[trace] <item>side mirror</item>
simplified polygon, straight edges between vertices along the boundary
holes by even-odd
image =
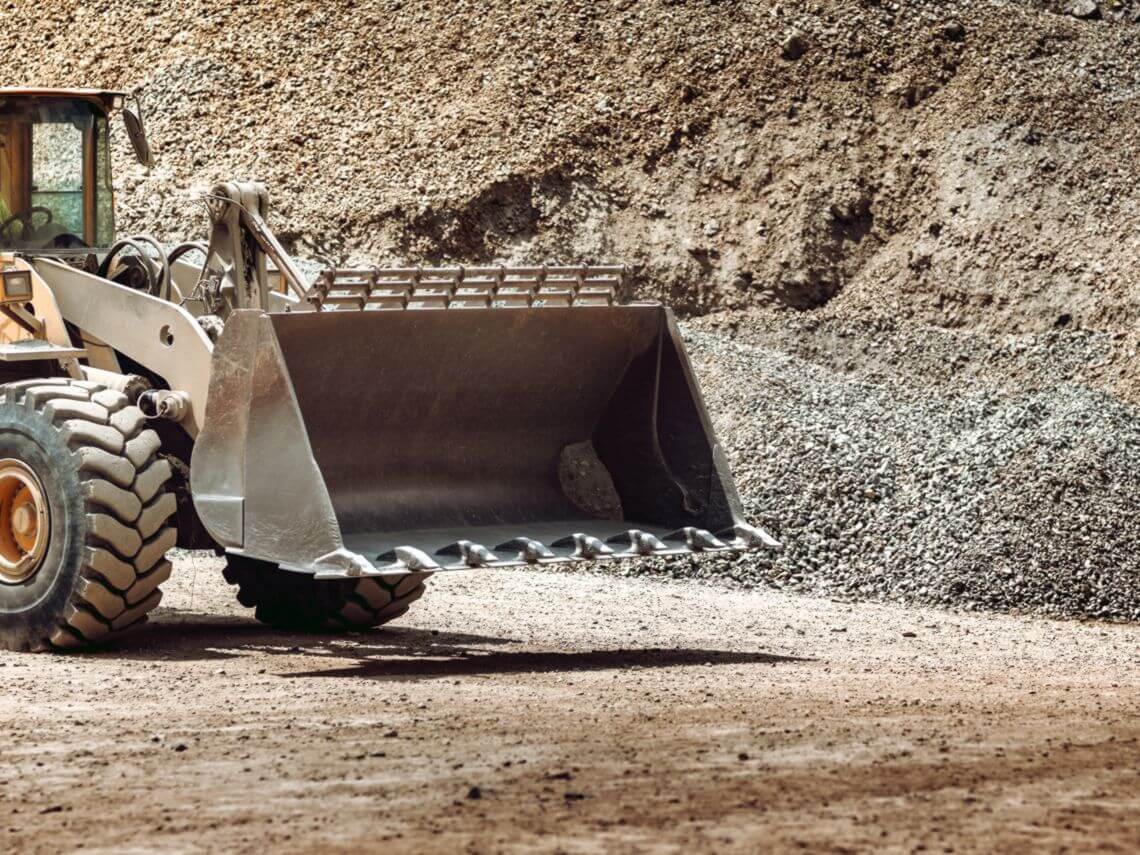
[[[147,138],[142,116],[141,104],[137,96],[134,96],[135,110],[125,106],[122,111],[123,121],[138,162],[147,168],[153,168],[154,164],[153,154]]]

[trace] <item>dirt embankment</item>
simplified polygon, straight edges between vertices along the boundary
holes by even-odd
[[[0,41],[0,74],[13,82],[133,87],[148,102],[159,167],[123,169],[118,193],[124,230],[149,230],[169,239],[204,236],[205,216],[192,194],[234,176],[260,178],[272,187],[275,226],[288,247],[307,257],[378,262],[628,261],[639,293],[665,298],[689,315],[724,312],[694,324],[693,349],[749,512],[788,542],[782,556],[670,569],[833,593],[1111,617],[1137,615],[1135,473],[1140,465],[1139,417],[1140,211],[1140,8],[1118,2],[802,2],[418,3],[324,0],[80,4],[51,0],[11,8]],[[130,160],[120,132],[120,164]]]
[[[257,176],[272,185],[281,232],[298,251],[331,257],[470,262],[498,259],[617,258],[635,264],[638,286],[693,311],[765,304],[812,307],[836,300],[849,310],[1001,330],[1077,325],[1129,332],[1138,313],[1137,236],[1140,33],[1131,4],[782,2],[488,4],[371,2],[125,3],[78,4],[54,1],[11,8],[0,42],[0,71],[11,82],[128,86],[147,99],[161,164],[153,174],[124,177],[122,197],[130,226],[182,238],[203,222],[185,192],[223,178]]]

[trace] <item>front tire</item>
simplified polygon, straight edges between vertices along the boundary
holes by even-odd
[[[323,630],[361,630],[385,624],[403,615],[423,594],[428,573],[411,574],[390,582],[374,577],[346,580],[319,581],[308,575],[282,570],[272,563],[229,554],[224,575],[227,581],[238,586],[237,598],[242,605],[255,609],[255,617],[261,622],[280,629],[308,631]]]
[[[86,382],[63,379],[43,379],[0,385],[0,559],[0,647],[16,650],[42,650],[80,647],[109,638],[144,622],[163,596],[157,587],[168,578],[172,567],[164,555],[176,542],[176,528],[166,524],[176,507],[175,496],[164,489],[172,471],[168,462],[158,456],[160,441],[143,416],[121,393]]]

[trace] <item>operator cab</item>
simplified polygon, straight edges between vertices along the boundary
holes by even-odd
[[[115,231],[108,113],[123,106],[125,93],[89,90],[0,89],[0,251],[48,252],[112,246]],[[138,119],[133,114],[125,119],[137,152],[141,151],[131,121]]]

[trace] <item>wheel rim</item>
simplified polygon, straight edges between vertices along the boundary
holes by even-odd
[[[33,471],[22,462],[14,459],[1,459],[0,464],[0,580],[7,583],[19,583],[30,579],[39,569],[47,546],[49,531],[48,508],[42,485]]]

